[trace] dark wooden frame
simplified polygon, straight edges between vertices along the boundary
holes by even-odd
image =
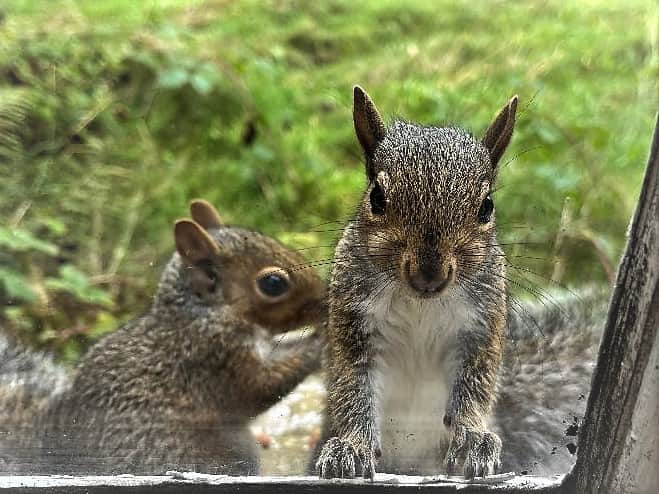
[[[587,407],[580,433],[576,465],[563,479],[541,479],[529,477],[518,477],[496,484],[496,491],[510,493],[525,492],[594,494],[615,493],[659,493],[659,301],[659,118],[658,114],[650,155],[637,206],[630,229],[626,250],[620,263]],[[0,477],[0,491],[8,489],[24,492],[159,492],[280,492],[320,493],[331,492],[404,492],[411,491],[454,492],[479,493],[493,491],[493,485],[474,483],[468,485],[443,482],[425,483],[402,478],[376,481],[319,481],[309,477],[272,479],[254,477],[245,479],[186,474],[158,477]]]
[[[626,250],[620,264],[603,337],[579,440],[579,446],[576,464],[564,483],[564,491],[578,493],[659,492],[659,407],[657,402],[659,365],[659,344],[657,340],[659,323],[659,116],[656,123],[649,160],[629,234]]]

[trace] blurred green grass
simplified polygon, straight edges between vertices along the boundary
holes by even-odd
[[[605,281],[615,268],[639,188],[658,99],[657,5],[648,1],[611,0],[502,2],[349,1],[121,1],[7,0],[0,7],[0,225],[8,235],[22,234],[23,244],[0,241],[0,298],[3,322],[31,342],[53,348],[73,362],[88,343],[146,306],[164,262],[172,252],[171,221],[186,214],[187,201],[201,196],[216,204],[225,221],[256,228],[304,249],[311,260],[331,257],[333,243],[364,185],[363,171],[350,120],[351,86],[357,82],[369,91],[384,114],[432,124],[457,123],[479,135],[501,105],[515,92],[521,96],[519,123],[495,196],[502,240],[511,259],[522,268],[512,271],[521,287],[571,285]]]

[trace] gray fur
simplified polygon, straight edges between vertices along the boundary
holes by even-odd
[[[0,328],[0,472],[19,471],[26,465],[30,465],[34,460],[33,452],[38,446],[38,442],[32,434],[36,417],[46,409],[52,398],[64,392],[70,386],[70,377],[63,367],[56,364],[49,355],[28,349],[8,336]]]
[[[608,291],[601,289],[582,290],[578,295],[551,296],[543,303],[525,303],[516,307],[510,316],[507,342],[492,421],[493,429],[498,432],[503,442],[502,467],[505,471],[525,472],[537,475],[550,475],[566,473],[576,461],[577,436],[589,393],[592,374],[597,358],[597,350],[605,322]]]
[[[500,442],[497,436],[486,429],[485,420],[492,402],[501,355],[506,312],[505,272],[502,253],[496,242],[494,219],[484,226],[477,221],[480,205],[494,183],[496,168],[483,144],[462,129],[429,127],[398,121],[387,127],[385,136],[373,135],[378,142],[374,149],[364,146],[368,186],[355,219],[348,225],[337,247],[329,292],[329,329],[327,414],[324,433],[325,446],[317,452],[317,468],[321,477],[373,477],[379,455],[390,473],[440,473],[444,455],[449,469],[462,462],[466,476],[490,474],[498,467]],[[405,404],[378,382],[396,382],[400,393],[418,386],[430,368],[440,377],[434,404],[428,398],[413,414],[443,432],[433,454],[427,451],[425,441],[395,440],[401,450],[389,451],[384,427],[383,402]],[[433,275],[450,276],[455,272],[455,281],[439,293],[415,293],[407,279],[416,267]],[[356,123],[378,120],[377,110],[360,88],[355,89],[355,120],[361,144],[374,140],[361,135],[373,127]],[[408,343],[404,361],[420,363],[411,370],[402,368],[392,342],[399,338],[428,340]],[[385,214],[372,210],[370,199],[376,191],[386,198]],[[463,306],[469,310],[459,324],[441,313]],[[429,454],[437,459],[428,463]]]

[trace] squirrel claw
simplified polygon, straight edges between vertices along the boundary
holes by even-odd
[[[319,477],[324,479],[339,478],[354,478],[358,476],[365,478],[372,479],[375,473],[375,466],[373,456],[371,452],[364,448],[355,447],[351,442],[337,437],[332,437],[324,445],[316,464],[316,469]]]
[[[447,472],[450,475],[454,472],[456,464],[459,458],[464,457],[463,474],[465,478],[470,479],[492,475],[500,468],[501,441],[496,434],[488,431],[482,431],[468,430],[460,426],[455,429],[454,436],[448,450],[445,461]]]
[[[446,470],[448,475],[453,475],[455,472],[455,468],[459,458],[464,455],[461,454],[465,447],[466,443],[466,434],[463,428],[456,428],[447,452],[445,462]]]

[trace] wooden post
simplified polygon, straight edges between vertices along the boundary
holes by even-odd
[[[630,231],[625,253],[621,261],[609,309],[608,316],[586,411],[580,433],[576,465],[563,484],[565,492],[584,493],[659,493],[659,356],[659,116],[658,116],[648,164]]]

